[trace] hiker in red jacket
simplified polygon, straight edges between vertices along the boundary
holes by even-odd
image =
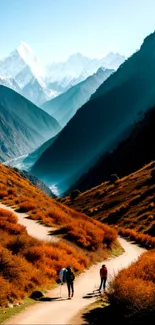
[[[101,282],[99,289],[100,293],[101,291],[102,285],[104,290],[105,290],[106,286],[107,274],[107,267],[104,265],[103,264],[100,270],[100,274]]]

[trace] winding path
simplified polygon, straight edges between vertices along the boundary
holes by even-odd
[[[47,299],[47,301],[39,301],[34,305],[28,308],[24,311],[17,315],[12,317],[3,324],[7,325],[27,325],[34,324],[38,325],[43,324],[57,324],[62,325],[71,324],[71,319],[82,309],[87,306],[91,303],[95,301],[96,298],[94,294],[92,294],[94,290],[98,288],[100,279],[99,278],[99,270],[102,264],[103,263],[97,263],[76,278],[75,283],[75,295],[73,299],[69,300],[67,298],[67,289],[65,285],[56,288],[48,292],[48,297],[52,299]],[[131,262],[136,261],[139,256],[146,250],[141,248],[134,244],[128,242],[121,238],[117,238],[124,249],[124,252],[121,256],[109,259],[102,262],[106,263],[108,269],[109,279],[117,273],[121,269],[128,266]],[[27,229],[29,234],[32,233],[32,223],[29,230],[29,224],[27,224]],[[24,219],[18,219],[21,224]],[[42,226],[43,228],[48,229],[47,227]],[[0,204],[0,207],[5,207]],[[36,223],[32,220],[33,224]],[[19,214],[16,216],[19,218]]]
[[[19,224],[20,224],[26,227],[28,234],[33,237],[40,240],[44,240],[50,242],[54,242],[59,241],[59,237],[52,235],[50,235],[50,231],[57,229],[53,227],[47,227],[34,220],[30,219],[28,215],[24,213],[19,213],[13,210],[13,208],[7,206],[1,203],[0,204],[0,208],[2,208],[12,212],[17,216]]]

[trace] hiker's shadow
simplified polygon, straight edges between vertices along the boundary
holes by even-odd
[[[47,301],[45,302],[58,301],[63,301],[68,299],[69,298],[55,297],[43,297],[38,300],[40,301],[45,301],[43,302]]]
[[[37,291],[37,290],[33,292],[32,293],[30,297],[32,299],[36,301],[45,301],[43,302],[47,301],[45,302],[58,301],[62,301],[67,299],[67,298],[59,296],[55,297],[48,297],[44,296],[44,295],[41,291]]]
[[[92,292],[88,293],[84,296],[82,297],[87,299],[91,298],[98,297],[100,296],[100,294],[99,290],[93,290]]]

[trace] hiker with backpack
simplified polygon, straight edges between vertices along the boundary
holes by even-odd
[[[69,266],[65,269],[67,269],[66,275],[66,279],[68,291],[68,298],[71,299],[69,298],[73,297],[74,293],[74,282],[75,276],[72,270],[71,266]]]
[[[108,274],[106,265],[103,264],[101,268],[100,269],[100,277],[101,281],[99,289],[99,293],[100,291],[101,293],[102,285],[105,292],[107,277],[107,272]]]
[[[71,299],[69,298],[73,297],[74,293],[74,282],[75,276],[72,270],[71,266],[66,267],[68,268],[62,268],[59,273],[59,280],[58,278],[57,283],[61,283],[59,284],[62,285],[65,283],[67,284],[68,292],[68,298]]]

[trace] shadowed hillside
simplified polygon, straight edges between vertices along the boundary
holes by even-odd
[[[30,153],[27,157],[23,159],[22,164],[24,167],[24,169],[29,170],[45,150],[55,141],[58,136],[59,135],[56,135],[45,142],[34,151]]]
[[[31,151],[40,145],[48,139],[57,134],[61,129],[57,121],[51,116],[11,89],[4,86],[0,85],[0,132],[1,136],[0,141],[0,161],[6,160],[23,155]]]
[[[75,115],[76,111],[90,99],[90,97],[97,89],[114,71],[115,70],[109,69],[100,68],[97,72],[90,76],[88,78],[72,87],[64,93],[49,101],[43,104],[42,107],[45,111],[51,115],[59,122],[62,127],[64,127],[71,118]]]
[[[117,146],[129,133],[135,123],[141,120],[146,111],[155,104],[154,80],[155,70],[154,60],[155,56],[155,32],[145,39],[140,49],[121,65],[118,70],[109,77],[99,88],[87,103],[79,109],[75,115],[62,131],[52,146],[46,150],[33,167],[32,171],[36,176],[41,178],[47,185],[54,184],[58,185],[63,193],[68,188],[87,170],[95,163],[101,154],[114,150]]]
[[[155,162],[152,162],[136,172],[129,175],[123,178],[109,182],[105,182],[89,190],[80,194],[72,201],[70,196],[60,199],[60,201],[74,208],[78,211],[85,213],[100,221],[123,228],[121,233],[130,237],[130,233],[134,238],[134,233],[125,231],[126,228],[129,228],[136,231],[136,232],[149,235],[153,237],[155,236],[155,203],[154,199],[155,195]]]
[[[155,137],[155,106],[148,112],[147,112],[142,120],[136,124],[134,128],[131,132],[127,139],[122,142],[118,147],[118,148],[111,153],[107,153],[101,157],[95,165],[95,166],[90,169],[88,173],[84,174],[73,186],[72,184],[72,189],[77,188],[82,191],[84,191],[99,184],[104,181],[109,179],[110,175],[116,173],[121,177],[135,171],[140,168],[145,164],[155,159],[155,152],[152,141]]]

